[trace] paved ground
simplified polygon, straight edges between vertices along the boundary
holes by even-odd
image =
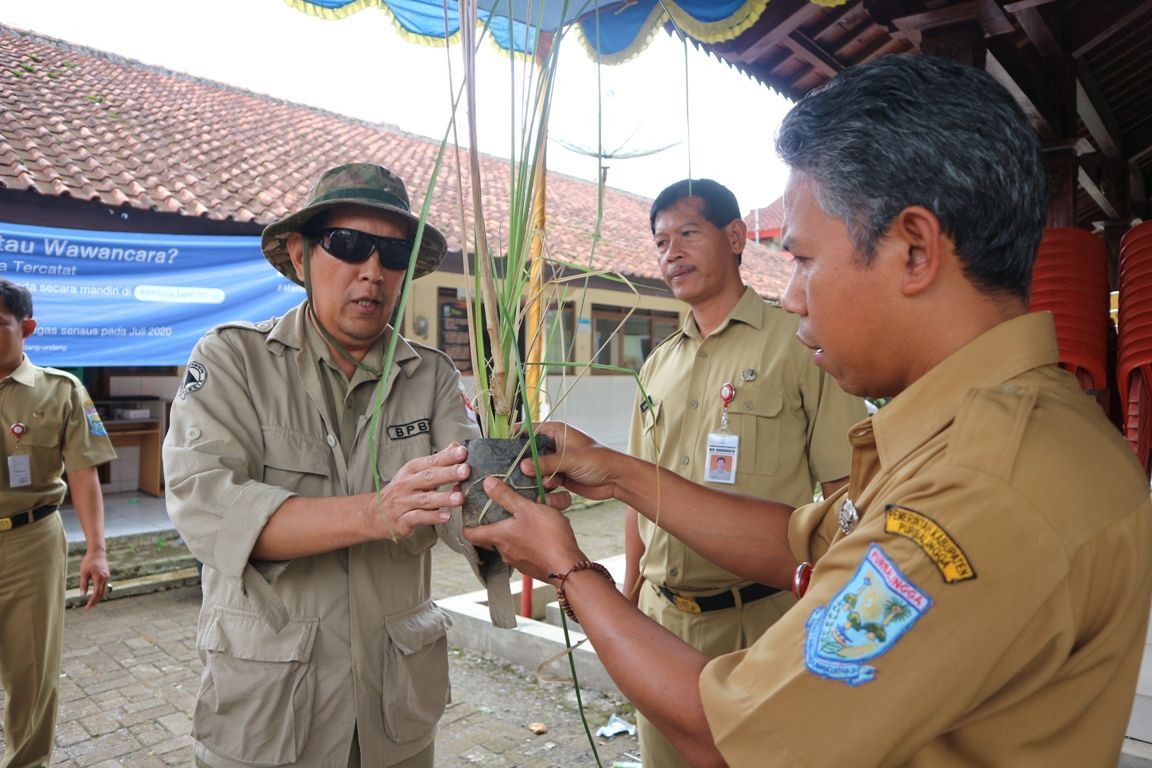
[[[129,768],[190,764],[190,716],[199,682],[200,664],[195,652],[195,621],[201,598],[197,586],[107,602],[92,611],[70,610],[66,617],[61,692],[61,707],[53,765],[71,768]],[[557,768],[598,765],[581,724],[572,684],[540,679],[531,672],[467,651],[452,649],[451,670],[454,702],[444,717],[437,749],[437,768],[455,768],[459,766]],[[602,505],[572,513],[573,523],[592,558],[616,555],[622,550],[622,509],[617,505]],[[438,546],[434,553],[435,597],[447,597],[477,588],[470,570],[462,558]],[[631,708],[619,697],[583,692],[587,720],[593,732],[617,712],[634,722]],[[595,740],[602,765],[628,760],[637,750],[635,738],[625,735]],[[537,736],[528,726],[541,723],[547,730]]]

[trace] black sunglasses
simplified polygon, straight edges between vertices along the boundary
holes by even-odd
[[[343,262],[357,264],[364,263],[375,251],[379,256],[381,264],[384,268],[394,270],[407,270],[412,250],[412,241],[406,238],[401,238],[378,236],[353,229],[342,228],[326,228],[306,233],[312,238],[327,252]]]

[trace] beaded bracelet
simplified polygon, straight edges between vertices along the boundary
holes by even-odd
[[[564,583],[571,574],[583,570],[593,570],[601,574],[614,584],[614,579],[608,569],[600,563],[584,560],[573,565],[568,571],[563,574],[552,572],[548,574],[548,579],[558,579],[560,583],[556,587],[559,606],[573,622],[579,623],[577,618],[566,597],[564,590]]]

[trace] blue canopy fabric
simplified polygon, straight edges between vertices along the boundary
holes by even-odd
[[[670,20],[688,36],[705,43],[715,43],[733,39],[751,27],[762,14],[770,0],[476,0],[481,21],[487,21],[493,39],[505,51],[533,55],[540,32],[551,33],[563,26],[575,24],[581,40],[592,56],[606,63],[618,63],[632,58],[648,45],[656,31]],[[460,30],[459,0],[284,0],[287,4],[309,14],[329,18],[343,18],[370,6],[389,12],[402,35],[415,42],[440,43],[446,39],[455,42]],[[841,6],[849,0],[810,0],[825,6]]]

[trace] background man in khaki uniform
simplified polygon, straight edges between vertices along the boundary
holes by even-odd
[[[507,562],[558,587],[621,689],[695,766],[1116,766],[1136,687],[1152,591],[1149,483],[1123,438],[1070,374],[1059,369],[1052,317],[1025,313],[1031,267],[1047,214],[1047,183],[1037,136],[1013,98],[985,72],[933,57],[889,56],[847,71],[799,101],[782,123],[776,147],[792,171],[785,195],[785,245],[797,259],[783,305],[800,316],[799,337],[848,392],[895,399],[852,431],[853,461],[848,487],[826,501],[799,509],[721,492],[660,470],[662,506],[653,504],[656,478],[651,466],[609,450],[561,424],[546,428],[562,445],[540,463],[586,497],[616,496],[735,573],[801,593],[799,603],[748,649],[711,660],[641,616],[586,560],[561,514],[527,501],[489,479],[490,494],[515,517],[467,534],[475,544],[496,545]]]
[[[196,643],[205,668],[192,726],[196,764],[216,768],[255,765],[432,767],[436,724],[448,701],[447,618],[430,599],[430,547],[461,495],[454,485],[468,476],[461,442],[477,432],[465,410],[458,373],[447,355],[397,336],[391,366],[385,370],[388,345],[395,332],[389,323],[410,263],[416,278],[437,269],[446,249],[443,234],[426,225],[415,258],[411,258],[417,226],[403,182],[379,165],[354,162],[322,173],[301,210],[265,228],[262,244],[265,255],[280,272],[307,287],[308,300],[274,321],[226,324],[209,332],[193,351],[184,383],[173,405],[164,454],[169,512],[192,552],[203,562],[203,604]]]
[[[650,220],[662,276],[672,293],[691,307],[681,329],[662,342],[646,361],[639,375],[641,388],[633,416],[629,452],[692,480],[797,506],[811,502],[817,482],[827,496],[844,484],[850,465],[849,429],[868,414],[862,400],[845,393],[812,362],[810,351],[796,341],[797,317],[763,301],[741,278],[740,267],[747,234],[736,197],[726,187],[710,179],[685,179],[664,189],[652,204]],[[706,559],[664,529],[629,509],[626,518],[627,567],[624,588],[644,613],[710,658],[747,647],[796,602],[790,592],[742,578]],[[686,765],[680,755],[641,714],[638,721],[642,763],[668,768]],[[721,388],[730,386],[726,423]],[[738,440],[734,446],[722,445],[725,436]]]
[[[88,546],[81,563],[80,586],[90,609],[104,598],[110,581],[104,539],[103,502],[96,467],[116,457],[104,427],[84,387],[74,376],[62,371],[36,366],[23,354],[24,340],[36,331],[31,295],[28,290],[0,277],[0,443],[3,455],[0,470],[0,681],[6,693],[4,728],[7,745],[0,765],[4,768],[48,767],[54,741],[66,589],[67,540],[57,508],[69,493]]]

